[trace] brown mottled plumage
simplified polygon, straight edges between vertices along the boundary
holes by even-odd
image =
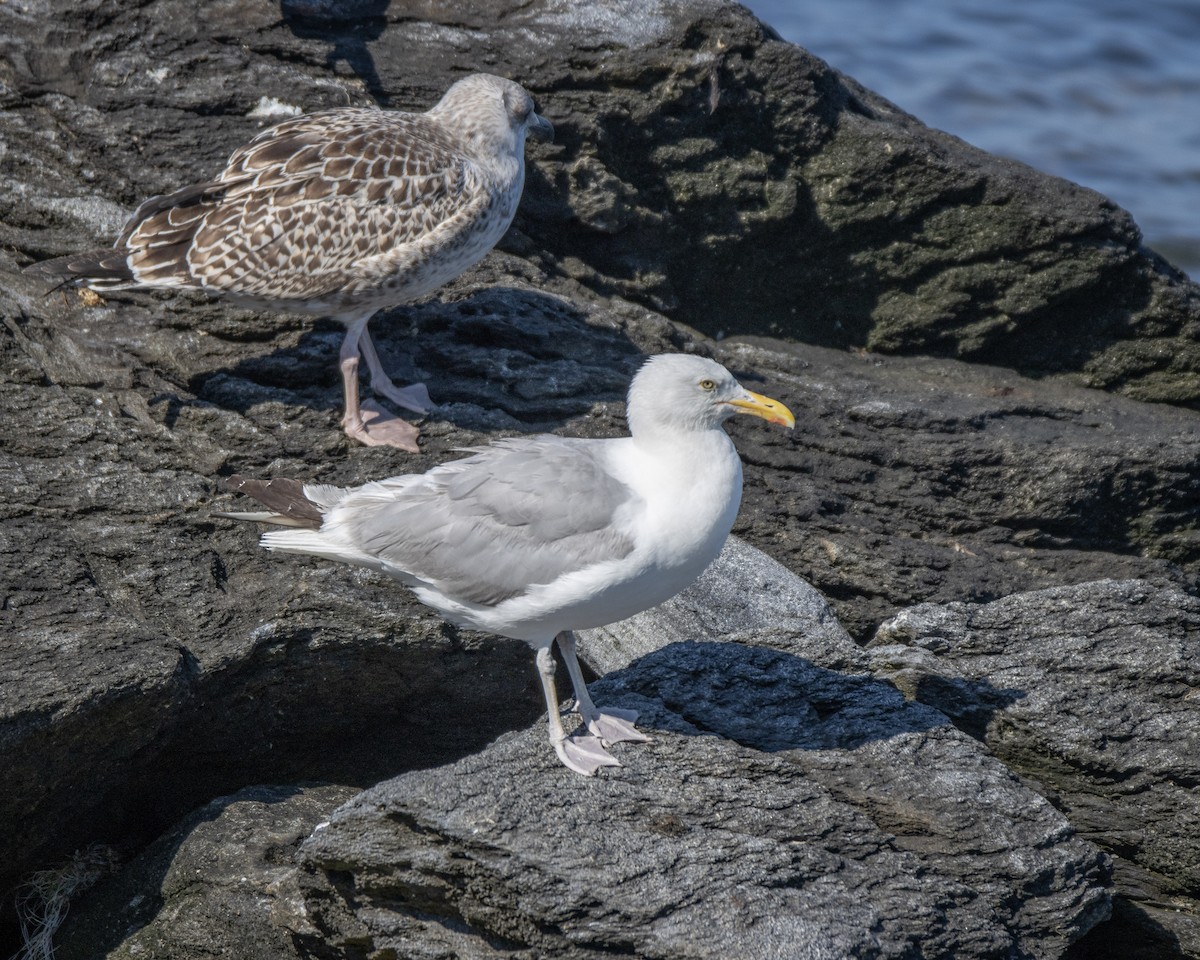
[[[552,137],[552,126],[535,112],[533,101],[518,84],[480,73],[455,83],[436,106],[421,114],[350,108],[297,117],[264,131],[233,153],[219,177],[143,202],[126,225],[114,247],[51,260],[29,269],[101,290],[197,287],[247,305],[334,315],[350,326],[340,353],[346,400],[345,428],[353,438],[415,450],[416,429],[371,402],[359,405],[357,375],[360,351],[370,370],[374,391],[407,408],[425,412],[431,403],[422,384],[400,390],[385,375],[366,329],[368,318],[380,308],[406,303],[436,289],[481,259],[509,227],[523,189],[525,135]]]

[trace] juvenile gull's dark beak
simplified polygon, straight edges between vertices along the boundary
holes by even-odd
[[[531,117],[527,127],[528,134],[532,139],[549,142],[553,142],[554,138],[554,129],[552,124],[545,118],[535,113]]]

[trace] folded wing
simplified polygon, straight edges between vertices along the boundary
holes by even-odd
[[[450,597],[463,602],[494,605],[594,564],[624,557],[634,548],[628,519],[636,513],[639,498],[605,468],[604,445],[548,436],[502,441],[465,459],[442,466],[420,477],[407,477],[359,487],[329,509],[320,535],[341,540],[393,570],[428,583]]]

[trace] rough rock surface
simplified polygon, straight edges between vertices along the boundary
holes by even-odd
[[[663,645],[592,685],[598,701],[634,708],[655,742],[616,749],[625,766],[589,780],[565,775],[549,748],[541,720],[456,763],[402,775],[360,794],[315,830],[294,858],[287,854],[295,828],[284,804],[264,806],[262,789],[212,806],[171,832],[113,882],[89,896],[63,933],[67,956],[139,957],[153,943],[174,960],[204,956],[194,929],[212,929],[215,943],[292,941],[272,956],[298,956],[534,957],[1054,957],[1108,913],[1107,857],[1076,836],[1064,818],[936,710],[906,702],[897,688],[866,673],[867,657],[832,620],[828,607],[813,596],[799,609],[790,601],[810,592],[802,582],[750,548],[736,544],[705,578],[718,589],[743,595],[768,585],[753,607],[709,609],[710,589],[701,582],[656,611],[607,629],[607,636],[632,643],[662,636]],[[161,890],[160,903],[125,906],[130,890]]]
[[[734,530],[808,580],[832,601],[840,620],[863,642],[890,612],[918,601],[987,600],[1038,587],[1118,576],[1175,582],[1194,593],[1200,584],[1200,418],[1190,411],[1129,401],[1057,382],[1030,380],[999,369],[940,360],[866,356],[759,341],[722,344],[717,355],[756,371],[805,421],[790,445],[741,428],[738,441],[749,464],[746,505]]]
[[[1080,832],[1114,855],[1116,887],[1124,894],[1122,919],[1138,932],[1115,941],[1107,930],[1089,949],[1112,957],[1200,955],[1200,675],[1200,603],[1193,596],[1139,582],[1111,580],[1011,596],[988,604],[919,605],[882,624],[870,647],[876,675],[889,678],[911,698],[937,707],[1050,798]]]
[[[504,730],[524,726],[540,712],[529,652],[523,645],[449,630],[389,583],[345,568],[260,554],[251,529],[213,520],[207,512],[230,504],[215,492],[215,478],[235,469],[349,482],[425,465],[498,426],[504,430],[552,427],[583,435],[619,431],[619,405],[590,398],[616,395],[616,384],[636,362],[635,344],[648,351],[693,343],[686,333],[632,307],[563,301],[518,289],[484,290],[486,271],[458,288],[465,299],[417,311],[429,330],[421,348],[461,357],[460,378],[444,380],[452,402],[429,426],[428,456],[402,462],[386,451],[346,448],[336,433],[337,384],[314,388],[309,378],[264,389],[230,354],[174,350],[181,340],[218,340],[150,323],[138,308],[115,308],[108,324],[90,330],[88,351],[46,350],[44,344],[80,336],[32,319],[19,328],[29,346],[8,345],[19,376],[6,387],[23,428],[10,446],[7,581],[12,642],[4,646],[3,743],[13,765],[6,811],[21,828],[6,835],[12,880],[97,838],[131,850],[195,804],[251,780],[319,777],[353,784],[470,753]],[[917,541],[922,523],[905,516],[957,514],[966,525],[977,502],[998,504],[1022,471],[980,469],[980,483],[960,486],[955,477],[982,439],[962,428],[963,460],[932,458],[919,466],[930,486],[843,483],[849,517],[817,497],[833,481],[813,474],[824,435],[859,428],[868,450],[900,450],[906,474],[918,445],[904,428],[890,441],[850,412],[862,402],[851,371],[864,370],[888,397],[907,392],[913,407],[951,408],[953,375],[969,373],[957,363],[899,360],[878,364],[844,354],[811,352],[825,377],[786,350],[735,342],[705,345],[736,369],[754,371],[795,409],[844,407],[831,419],[805,419],[794,439],[742,424],[735,428],[749,464],[742,534],[790,564],[809,552],[823,560],[826,577],[863,585],[837,602],[864,624],[913,600],[966,594],[956,577],[977,579],[997,591],[1093,577],[1099,567],[1190,583],[1189,575],[1165,561],[1100,550],[1062,550],[1062,533],[987,527],[979,540],[943,532]],[[1042,426],[1127,409],[1146,430],[1134,438],[1093,430],[1094,444],[1071,455],[1079,470],[1121,441],[1171,463],[1188,456],[1187,414],[1058,385],[1044,389],[1074,402],[1010,423],[1035,426],[1022,459],[1042,474],[1038,453],[1057,448]],[[140,322],[138,349],[175,355],[175,362],[233,366],[200,381],[220,386],[204,400],[175,384],[166,396],[154,370],[130,352],[129,323]],[[500,356],[455,341],[479,310],[518,314],[532,335]],[[517,371],[540,363],[556,374],[549,397],[519,395]],[[120,367],[115,355],[155,386],[107,384],[95,366]],[[982,400],[966,395],[967,406],[1015,404],[1010,394],[986,388]],[[1064,503],[1081,541],[1101,534]],[[997,416],[997,440],[1011,451],[1022,446]],[[337,332],[322,329],[325,355],[313,352],[313,364],[334,354]],[[1135,521],[1143,493],[1135,489],[1119,506]],[[62,376],[63,357],[80,365],[82,384]],[[920,546],[953,562],[921,567]],[[989,373],[1026,391],[1035,389],[1012,374]],[[917,560],[887,569],[886,551]],[[429,714],[431,701],[452,712],[443,723]],[[932,433],[943,452],[956,434]],[[65,448],[60,418],[75,439]]]
[[[305,843],[299,859],[311,867],[308,916],[325,943],[403,953],[413,914],[477,936],[481,955],[587,957],[963,957],[1055,956],[1108,912],[1098,884],[1107,868],[1102,855],[1077,839],[1061,816],[964,735],[949,731],[939,711],[911,710],[893,687],[865,676],[830,671],[806,658],[802,642],[788,652],[721,643],[673,643],[594,685],[597,700],[634,708],[655,742],[620,752],[623,770],[592,782],[560,776],[540,728],[504,737],[485,752],[437,769],[409,773],[360,794]]]
[[[792,437],[741,422],[731,427],[747,462],[746,500],[736,532],[830,597],[837,617],[860,642],[883,620],[918,602],[988,601],[1017,592],[1118,576],[1196,594],[1200,570],[1196,289],[1143,249],[1128,217],[1094,193],[983,154],[910,118],[723,2],[608,5],[452,3],[414,9],[369,0],[181,5],[175,0],[12,0],[0,4],[0,343],[0,754],[7,774],[0,805],[0,891],[96,840],[128,856],[190,810],[248,784],[322,779],[353,785],[472,757],[504,731],[528,729],[541,707],[526,647],[449,629],[391,585],[345,568],[260,553],[252,530],[209,517],[232,503],[216,482],[234,470],[350,482],[424,468],[492,435],[548,430],[606,436],[622,430],[620,395],[642,352],[705,350],[802,415]],[[440,407],[425,424],[422,456],[350,447],[338,431],[337,327],[188,298],[139,296],[90,304],[71,290],[48,295],[18,271],[31,260],[108,242],[138,200],[211,174],[233,147],[290,109],[379,102],[395,107],[427,106],[464,70],[505,72],[529,85],[559,129],[559,143],[532,152],[526,199],[503,248],[432,302],[375,319],[376,340],[398,381],[426,378]],[[830,349],[847,346],[949,355],[1001,366]],[[759,334],[713,342],[675,319],[705,331]],[[11,928],[7,896],[0,911],[0,956]],[[720,622],[700,605],[679,623]],[[623,648],[645,644],[646,630],[632,624]]]
[[[57,960],[91,960],[103,956],[131,958],[250,957],[277,960],[298,956],[289,930],[274,918],[293,914],[297,904],[288,900],[296,870],[292,860],[301,842],[339,805],[355,793],[350,787],[326,786],[248,787],[231,796],[215,799],[167,831],[109,881],[74,905],[58,937]]]
[[[1200,404],[1200,300],[1193,285],[1140,244],[1139,230],[1127,214],[1093,192],[988,155],[927,127],[794,45],[782,42],[742,8],[722,0],[609,3],[591,9],[556,3],[452,2],[413,13],[376,3],[214,3],[197,12],[172,0],[119,4],[106,0],[16,0],[0,10],[0,97],[7,114],[0,129],[12,170],[6,185],[22,208],[0,231],[0,246],[38,255],[64,252],[114,234],[124,210],[145,196],[212,173],[228,151],[270,119],[272,110],[380,101],[390,106],[428,105],[461,72],[485,69],[513,75],[542,97],[560,132],[558,145],[538,155],[514,245],[554,272],[659,309],[706,332],[781,334],[811,343],[947,355],[1034,371],[1075,371],[1093,384],[1152,400]]]
[[[613,954],[642,957],[1055,956],[1108,911],[1095,883],[1107,872],[1107,860],[1076,840],[1046,801],[1031,793],[965,735],[953,736],[940,712],[911,711],[894,686],[866,675],[864,655],[833,625],[823,603],[800,610],[789,601],[805,586],[736,545],[706,578],[727,577],[720,589],[745,594],[768,580],[774,588],[755,608],[704,610],[711,595],[702,582],[657,610],[608,629],[617,637],[663,636],[670,642],[593,685],[597,701],[635,709],[655,742],[620,750],[623,770],[592,783],[559,776],[539,728],[506,736],[486,751],[452,766],[397,777],[354,798],[305,844],[298,859],[309,867],[308,917],[325,942],[403,951],[413,916],[433,914],[441,926],[465,930],[503,954],[592,958]],[[687,631],[695,640],[673,641],[672,630]]]

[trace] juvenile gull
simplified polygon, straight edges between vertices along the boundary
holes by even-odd
[[[525,138],[552,139],[553,126],[535,112],[533,98],[514,81],[477,73],[454,83],[436,105],[423,114],[348,107],[299,117],[265,130],[234,152],[218,177],[142,202],[111,249],[95,250],[34,265],[30,270],[101,290],[192,287],[224,295],[244,305],[335,316],[349,327],[339,354],[345,401],[344,430],[355,440],[416,451],[417,429],[371,401],[359,402],[358,369],[360,355],[366,361],[374,392],[407,409],[427,413],[432,401],[422,383],[399,389],[385,374],[367,329],[368,319],[381,308],[407,303],[438,288],[480,260],[509,228],[523,190]]]
[[[524,640],[534,647],[549,716],[549,739],[564,765],[585,776],[618,761],[604,748],[612,742],[648,740],[632,726],[637,713],[619,709],[598,710],[589,696],[575,652],[574,630],[603,626],[659,604],[691,584],[720,552],[741,503],[741,460],[721,424],[735,413],[748,413],[791,428],[795,418],[782,404],[744,389],[722,365],[705,358],[670,353],[649,359],[631,382],[626,413],[631,436],[614,439],[571,439],[551,435],[504,439],[470,451],[473,455],[418,474],[400,476],[350,489],[278,479],[266,481],[232,477],[228,485],[259,500],[269,512],[222,515],[292,527],[264,534],[260,543],[269,549],[316,555],[370,567],[402,581],[421,600],[455,624]],[[552,646],[557,638],[588,733],[567,737],[559,713]]]

